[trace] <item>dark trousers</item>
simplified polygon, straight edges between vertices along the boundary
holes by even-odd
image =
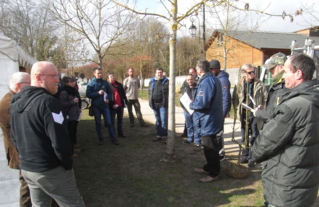
[[[129,99],[127,105],[128,112],[130,121],[130,123],[134,123],[134,116],[132,110],[132,106],[134,106],[136,114],[137,117],[141,125],[142,124],[143,126],[144,122],[140,108],[140,104],[138,100],[139,99],[133,100],[134,99]]]
[[[214,177],[218,176],[220,172],[220,168],[219,151],[219,146],[218,144],[216,135],[212,135],[210,136],[203,136],[201,137],[203,146],[204,146],[204,154],[207,162],[206,165],[203,166],[203,170],[207,171],[209,172],[209,176]]]
[[[120,107],[119,107],[115,109],[110,110],[111,118],[112,125],[115,127],[115,116],[117,116],[117,126],[118,136],[123,136],[123,134],[124,136],[122,127],[123,123],[123,117],[124,107],[122,106]]]
[[[250,150],[254,143],[256,139],[259,134],[258,128],[257,125],[257,118],[252,115],[254,114],[250,113],[249,116],[249,130],[251,131],[251,135],[249,139],[249,141],[250,147],[249,145],[247,149],[242,148],[242,157],[249,161],[253,161]],[[242,139],[241,140],[242,144],[245,144],[245,121],[242,121],[242,125],[241,130]]]

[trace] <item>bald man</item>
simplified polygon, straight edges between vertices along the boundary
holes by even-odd
[[[11,138],[19,153],[20,167],[23,176],[28,183],[30,190],[33,206],[40,206],[42,207],[51,206],[52,198],[61,206],[74,206],[81,207],[85,206],[82,198],[77,188],[72,167],[73,162],[71,150],[71,145],[62,112],[62,108],[59,102],[53,96],[57,91],[59,80],[59,75],[57,69],[51,62],[36,62],[31,69],[31,86],[26,86],[17,94],[12,97],[10,110],[11,122]]]

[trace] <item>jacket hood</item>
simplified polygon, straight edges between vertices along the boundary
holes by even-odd
[[[222,70],[221,71],[218,75],[217,77],[219,78],[224,77],[226,77],[228,79],[229,78],[229,74],[226,72]]]
[[[293,88],[289,94],[285,97],[283,101],[287,99],[293,98],[295,96],[300,96],[310,101],[315,104],[315,106],[319,108],[319,81],[315,79],[314,80],[310,80],[302,83]]]
[[[11,109],[9,110],[13,110],[19,112],[19,113],[24,111],[25,109],[36,97],[41,96],[47,94],[47,95],[51,95],[46,89],[39,87],[29,86],[25,86],[21,91],[12,97],[11,102]]]
[[[164,84],[168,79],[164,76],[163,75],[163,80],[162,84]],[[155,81],[155,78],[154,76],[151,80],[154,84]]]
[[[197,85],[198,85],[206,78],[210,76],[214,76],[212,72],[210,71],[206,73],[200,78],[200,79]]]

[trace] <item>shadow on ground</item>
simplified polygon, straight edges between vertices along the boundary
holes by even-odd
[[[225,173],[225,169],[228,163],[236,161],[236,156],[227,156],[227,159],[222,163],[221,180],[211,183],[200,183],[199,179],[205,176],[194,173],[193,168],[200,167],[206,163],[202,149],[193,145],[186,145],[182,144],[183,139],[177,136],[176,139],[176,154],[175,161],[171,163],[165,163],[159,162],[167,146],[160,142],[153,142],[152,140],[156,135],[155,125],[152,125],[148,128],[142,128],[137,125],[131,128],[129,125],[128,118],[124,116],[124,132],[127,138],[118,138],[120,145],[116,146],[110,142],[107,129],[103,128],[103,134],[106,136],[104,145],[98,145],[94,122],[93,118],[87,116],[87,110],[85,110],[83,120],[80,121],[78,128],[78,143],[82,146],[82,150],[74,160],[74,170],[79,190],[85,202],[88,207],[119,206],[134,206],[138,207],[143,206],[165,207],[170,206],[181,206],[185,207],[202,206],[263,206],[263,191],[260,179],[261,166],[259,165],[251,170],[249,178],[238,180],[228,177]]]

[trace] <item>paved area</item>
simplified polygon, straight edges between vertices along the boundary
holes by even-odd
[[[231,141],[232,134],[233,130],[233,124],[234,120],[229,118],[225,118],[224,129],[224,140],[225,144],[226,156],[230,154],[238,155],[238,150],[239,149],[237,144]],[[149,106],[149,104],[148,100],[140,99],[139,100],[139,101],[141,105],[141,110],[145,121],[152,124],[155,124],[155,117],[153,111]],[[184,118],[183,109],[180,107],[175,106],[175,122],[176,120],[175,126],[176,136],[179,137],[179,136],[182,132],[184,128],[185,119]],[[237,120],[236,127],[237,129],[235,133],[235,137],[238,141],[241,139],[239,123]],[[133,113],[136,117],[134,109],[133,108]],[[124,110],[126,115],[128,115],[126,110]]]

